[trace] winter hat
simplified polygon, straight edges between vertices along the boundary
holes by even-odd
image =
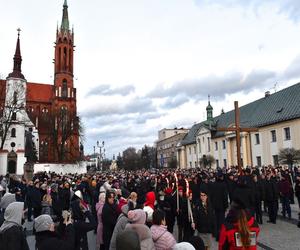
[[[129,229],[127,229],[117,235],[116,240],[116,249],[119,250],[139,250],[141,249],[140,244],[140,240],[138,235],[137,232],[134,231]]]
[[[141,209],[135,209],[137,210],[132,210],[128,212],[128,218],[129,222],[131,222],[133,224],[145,224],[146,220],[146,213]]]
[[[187,242],[183,242],[175,244],[173,248],[171,249],[176,250],[196,250],[193,245]]]
[[[53,224],[53,221],[50,215],[46,214],[44,214],[39,216],[35,219],[34,223],[34,227],[36,231],[36,232],[49,231],[50,225]]]
[[[73,194],[75,195],[82,200],[83,199],[82,192],[79,190],[78,190]]]
[[[0,204],[0,208],[5,209],[9,206],[8,205],[14,202],[16,202],[15,194],[9,193],[5,193],[1,200]]]

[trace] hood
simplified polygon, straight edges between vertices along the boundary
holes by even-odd
[[[127,224],[125,228],[126,230],[127,228],[132,230],[136,232],[139,236],[140,241],[142,241],[146,239],[152,238],[150,229],[145,225],[139,224]]]
[[[154,241],[157,241],[161,236],[163,234],[167,231],[167,226],[159,225],[161,226],[156,225],[152,225],[150,229],[151,231],[152,237]]]
[[[173,248],[173,250],[195,250],[195,248],[190,243],[186,242],[180,242],[182,243],[177,243]]]
[[[4,218],[5,220],[0,229],[0,232],[2,232],[10,228],[15,225],[22,226],[22,219],[23,215],[24,203],[22,202],[14,202],[7,206],[4,214]]]
[[[0,204],[0,208],[5,209],[9,206],[8,205],[14,202],[16,202],[15,194],[9,193],[5,193],[5,194],[2,198]]]
[[[152,192],[148,192],[146,195],[146,200],[144,205],[147,206],[152,207],[150,208],[154,209],[155,199],[156,201],[155,194],[155,193],[151,191]]]

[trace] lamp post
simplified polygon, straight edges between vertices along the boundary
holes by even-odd
[[[95,151],[96,147],[97,146],[93,146],[94,152],[94,156],[93,154],[94,160],[94,164],[96,165],[94,165],[96,169],[97,165],[97,160]]]
[[[100,145],[99,141],[97,141],[97,146],[99,149],[99,157],[98,166],[98,170],[102,171],[102,156],[104,156],[105,152],[104,146],[105,142],[103,140],[101,144]],[[102,154],[102,147],[103,149],[104,152]]]

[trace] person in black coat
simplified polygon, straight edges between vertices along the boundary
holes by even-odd
[[[215,214],[216,221],[215,226],[216,224],[215,237],[217,241],[219,238],[219,234],[221,226],[224,222],[225,216],[225,212],[228,207],[228,195],[227,188],[226,184],[223,179],[223,175],[220,171],[219,173],[218,171],[216,180],[211,186],[211,190],[210,195],[212,204]]]
[[[29,186],[28,188],[27,197],[28,209],[31,208],[33,208],[33,212],[34,218],[38,217],[41,213],[42,205],[41,207],[42,196],[39,183],[37,180],[34,186]],[[30,215],[28,210],[28,216],[29,216],[28,220],[31,219],[31,213]]]
[[[277,213],[278,207],[278,202],[279,194],[278,185],[276,180],[274,176],[273,178],[271,171],[267,173],[267,178],[265,184],[265,192],[264,190],[265,195],[265,199],[268,210],[269,218],[269,222],[276,224]]]
[[[259,224],[263,224],[262,215],[262,202],[264,199],[264,187],[262,181],[257,178],[257,175],[253,175],[254,194],[254,198],[255,208],[254,206],[255,211],[256,219]]]
[[[5,221],[4,222],[0,228],[0,250],[29,250],[29,248],[24,231],[23,232],[22,221],[24,207],[24,203],[22,202],[14,202],[9,205],[8,206],[5,211],[4,216]]]
[[[87,232],[94,230],[97,226],[96,222],[90,211],[88,206],[83,200],[83,199],[81,191],[77,190],[74,195],[72,199],[71,205],[71,209],[74,223],[73,223],[75,231],[75,250],[88,250]],[[88,222],[85,220],[88,219]]]
[[[171,188],[167,188],[166,190],[165,188],[165,193],[164,200],[161,200],[157,203],[159,203],[159,208],[164,211],[166,216],[165,216],[167,228],[170,233],[173,233],[174,223],[175,225],[176,209],[176,202],[173,196],[172,195],[172,190]]]
[[[103,236],[104,250],[109,250],[111,238],[114,230],[114,228],[117,222],[118,217],[117,206],[115,203],[115,193],[111,191],[107,191],[105,201],[102,212],[103,232]]]
[[[192,223],[192,227],[197,230],[198,234],[203,240],[205,244],[205,247],[210,248],[211,244],[211,236],[215,231],[215,218],[214,211],[210,202],[209,199],[207,190],[201,190],[200,193],[200,201],[193,210],[194,225]]]
[[[71,221],[71,216],[70,216],[64,220],[65,230],[64,234],[62,238],[55,232],[54,227],[54,223],[52,219],[49,215],[41,215],[35,219],[34,227],[36,232],[35,236],[36,238],[36,249],[41,250],[73,250],[75,246],[75,233],[74,228]]]

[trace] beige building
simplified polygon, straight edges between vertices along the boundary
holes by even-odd
[[[178,167],[178,161],[176,153],[177,151],[177,147],[180,142],[188,132],[190,130],[183,128],[176,128],[172,129],[163,129],[158,132],[158,140],[156,141],[157,153],[157,158],[158,166],[163,167],[170,167],[170,165],[174,164],[175,162]]]
[[[248,166],[277,165],[279,150],[285,148],[291,148],[300,149],[300,83],[292,86],[272,94],[268,94],[262,98],[244,106],[240,107],[240,121],[241,127],[248,127],[257,128],[258,132],[241,132],[241,158],[243,166]],[[193,125],[189,132],[181,142],[181,146],[177,150],[177,156],[184,160],[179,161],[179,167],[183,168],[190,167],[198,167],[203,163],[203,159],[212,156],[215,160],[213,167],[224,167],[237,165],[236,140],[236,136],[234,132],[222,132],[217,129],[221,127],[234,127],[235,122],[234,114],[234,110],[220,115],[216,117],[212,116],[212,107],[209,102],[207,109],[207,120],[197,124]]]

